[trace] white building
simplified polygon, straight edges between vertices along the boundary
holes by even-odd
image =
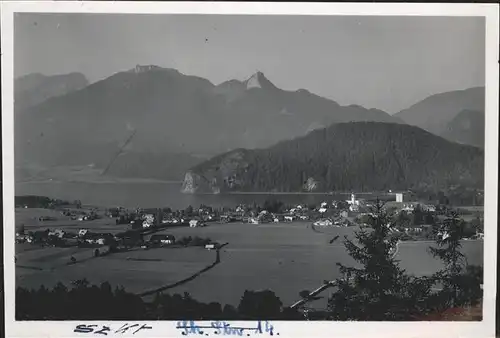
[[[155,221],[155,218],[153,214],[146,214],[141,218],[143,219],[142,226],[144,228],[149,228],[153,226]]]
[[[65,233],[64,231],[59,229],[57,229],[49,231],[48,236],[53,236],[61,238],[63,237]]]
[[[401,203],[403,202],[403,194],[401,193],[396,193],[396,202]]]
[[[197,220],[190,220],[189,225],[191,227],[197,227],[202,226],[201,222]]]
[[[414,210],[415,209],[415,205],[411,203],[409,204],[404,204],[401,210],[404,211],[409,212],[407,213],[412,213]]]
[[[351,198],[350,200],[346,200],[346,202],[350,205],[354,205],[358,206],[360,205],[360,201],[358,200],[356,200],[355,194],[351,194]]]
[[[155,218],[153,214],[146,214],[143,216],[143,220],[145,220],[149,222],[153,223]]]
[[[331,220],[327,219],[325,220],[319,220],[314,223],[314,225],[319,226],[329,226],[333,225],[333,222]]]
[[[359,203],[357,204],[352,204],[349,206],[349,210],[352,212],[358,212],[359,210]]]

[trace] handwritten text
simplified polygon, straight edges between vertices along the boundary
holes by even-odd
[[[122,334],[132,332],[130,333],[135,334],[142,330],[148,330],[153,328],[145,324],[129,324],[127,323],[116,329],[115,327],[114,329],[109,326],[103,326],[92,324],[83,324],[77,325],[73,332],[80,333],[91,334],[91,333],[99,335],[108,335],[108,333],[115,334]]]
[[[258,321],[256,326],[252,327],[243,327],[233,326],[229,323],[222,321],[214,321],[209,324],[211,325],[199,325],[192,321],[178,321],[176,328],[181,330],[182,335],[201,335],[208,336],[212,334],[217,335],[225,335],[248,336],[254,335],[267,334],[271,336],[275,335],[279,335],[279,333],[275,333],[274,328],[268,321]]]

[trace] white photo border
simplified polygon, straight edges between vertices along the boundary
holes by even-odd
[[[72,332],[76,326],[87,321],[15,321],[15,299],[14,226],[14,178],[13,69],[14,12],[74,13],[169,14],[284,15],[428,16],[480,16],[486,18],[486,58],[485,155],[485,198],[484,283],[483,320],[479,322],[298,322],[276,321],[272,323],[280,337],[384,337],[452,337],[491,338],[495,336],[497,248],[498,127],[499,55],[499,18],[497,4],[460,4],[372,3],[290,3],[182,2],[149,2],[31,1],[1,2],[2,92],[3,204],[5,312],[5,337],[73,337],[79,335]],[[119,336],[168,337],[182,337],[181,332],[175,328],[177,322],[167,321],[138,321],[133,323],[147,324],[154,329],[142,331],[134,335],[130,332]],[[120,327],[126,321],[91,321],[95,324]],[[230,322],[236,324],[249,325],[242,322]]]

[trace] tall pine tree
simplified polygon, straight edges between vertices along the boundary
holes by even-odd
[[[482,292],[481,287],[483,274],[481,267],[469,265],[464,255],[461,251],[462,246],[461,241],[464,235],[465,223],[456,212],[450,212],[449,217],[436,227],[436,247],[430,247],[430,253],[443,262],[444,268],[433,275],[434,283],[439,287],[440,291],[431,298],[432,302],[430,306],[434,307],[436,312],[442,312],[452,308],[462,308],[466,306],[475,305],[479,302],[482,297]]]
[[[361,230],[355,233],[356,242],[345,237],[344,244],[350,256],[358,263],[358,267],[349,267],[337,262],[343,277],[337,280],[338,289],[329,300],[329,310],[333,320],[360,320],[364,321],[385,320],[414,320],[426,312],[426,299],[429,295],[431,282],[427,279],[408,276],[395,259],[395,252],[397,245],[397,239],[389,235],[393,226],[391,218],[387,215],[382,202],[377,201],[369,221],[370,228]]]

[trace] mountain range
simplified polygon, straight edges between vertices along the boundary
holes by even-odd
[[[259,154],[275,154],[275,148],[287,141],[301,148],[305,136],[322,134],[327,130],[338,132],[334,125],[352,122],[376,122],[393,125],[389,130],[376,124],[375,129],[383,133],[400,128],[400,132],[420,133],[401,125],[406,123],[424,129],[454,142],[484,147],[484,87],[433,95],[393,116],[377,109],[368,109],[357,105],[343,106],[332,100],[318,96],[304,89],[289,91],[278,88],[260,71],[245,80],[230,80],[217,85],[197,76],[184,75],[177,70],[155,66],[137,66],[129,70],[117,73],[103,80],[89,84],[84,75],[79,73],[51,76],[32,74],[15,79],[15,145],[16,179],[35,178],[52,172],[61,175],[66,167],[69,176],[76,172],[102,177],[141,178],[169,180],[181,180],[189,169],[194,168],[189,173],[202,172],[198,184],[204,175],[204,166],[223,158],[224,163],[234,161],[237,168],[241,167],[240,159],[247,160]],[[354,124],[352,137],[346,134],[346,146],[341,138],[326,139],[310,136],[318,142],[334,142],[329,146],[349,148],[354,136],[365,137],[365,131],[359,136],[357,129],[371,124]],[[333,188],[323,174],[316,173],[310,182],[315,187]],[[432,141],[444,148],[454,147],[426,132]],[[278,189],[297,188],[297,184],[282,182]],[[263,188],[259,184],[245,183],[241,188],[248,189]],[[307,151],[323,147],[308,142]],[[419,151],[402,145],[404,152]],[[207,174],[210,179],[225,177]],[[423,142],[423,137],[419,136],[414,142]],[[334,156],[333,161],[342,160]],[[459,160],[451,156],[450,161]]]
[[[485,87],[476,87],[463,90],[452,91],[433,95],[394,115],[408,124],[416,126],[454,141],[460,141],[469,144],[484,147],[484,128],[480,129],[480,125],[484,126],[485,96]],[[470,123],[471,128],[466,128],[464,123],[465,119]],[[462,125],[459,129],[458,124]],[[470,113],[477,112],[477,114]],[[458,130],[460,130],[460,136]]]
[[[360,106],[342,106],[334,101],[316,95],[304,89],[289,91],[278,88],[259,71],[243,81],[232,80],[216,85],[203,78],[181,74],[177,70],[152,66],[138,66],[127,71],[117,73],[105,79],[62,95],[56,95],[36,105],[26,104],[16,105],[15,128],[16,166],[21,167],[39,166],[44,167],[75,166],[85,166],[102,169],[103,173],[114,176],[171,179],[182,179],[183,172],[194,164],[220,153],[239,148],[251,149],[268,147],[280,141],[306,135],[310,131],[326,127],[334,123],[357,121],[369,121],[403,123],[400,119],[377,109],[367,109]]]
[[[38,73],[32,73],[15,79],[14,83],[15,107],[16,110],[22,110],[39,104],[51,98],[61,96],[74,91],[79,90],[89,85],[87,78],[82,73],[73,73],[50,76],[48,76]]]
[[[189,193],[205,192],[254,191],[260,192],[269,191],[289,192],[304,191],[381,191],[407,189],[436,189],[459,185],[479,188],[483,186],[484,154],[482,150],[471,146],[454,143],[413,126],[390,123],[361,122],[335,124],[327,128],[316,130],[303,137],[281,142],[269,148],[252,150],[238,149],[215,157],[196,166],[186,173],[183,185],[183,191]]]

